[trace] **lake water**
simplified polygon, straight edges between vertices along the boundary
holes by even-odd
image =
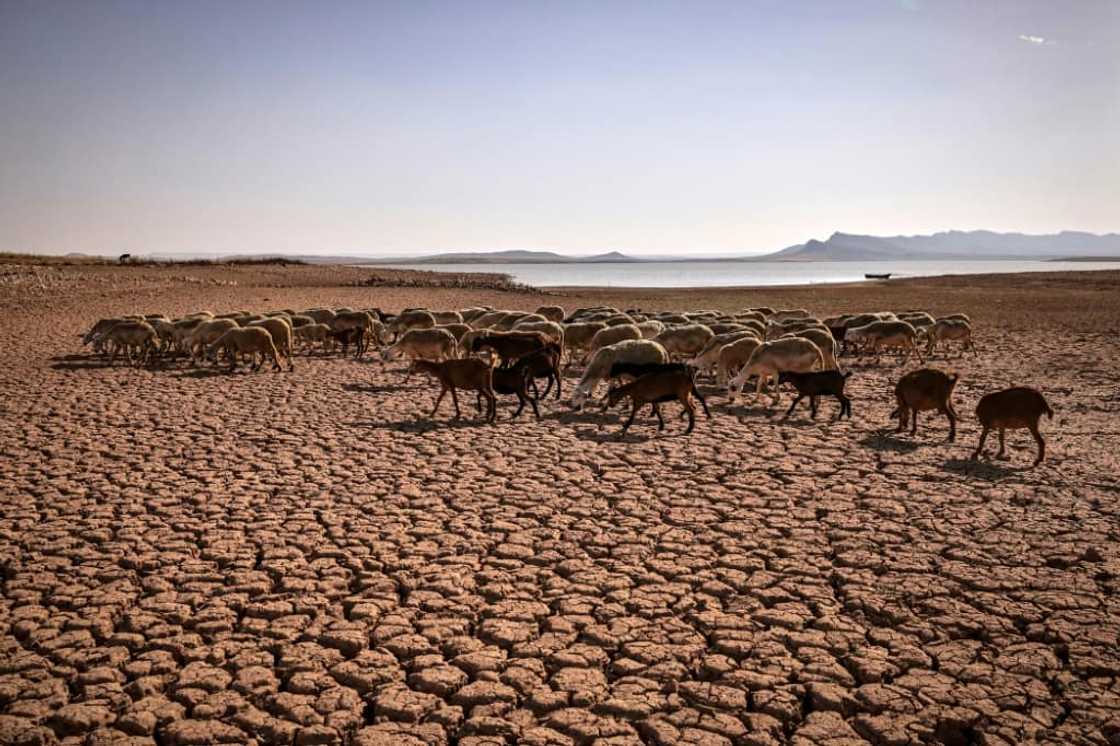
[[[713,261],[705,262],[656,262],[588,264],[452,264],[390,265],[394,267],[429,271],[501,273],[511,275],[515,281],[537,287],[578,286],[615,287],[715,287],[800,285],[865,281],[864,273],[892,273],[892,278],[962,274],[1074,271],[1101,269],[1120,269],[1120,262],[1075,262],[1011,260],[935,261],[758,262]]]

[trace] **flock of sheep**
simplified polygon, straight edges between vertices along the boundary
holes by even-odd
[[[695,418],[694,398],[709,412],[695,381],[703,377],[724,388],[733,402],[753,377],[756,398],[769,386],[773,405],[780,401],[780,385],[790,383],[798,393],[786,416],[807,396],[813,418],[821,396],[834,396],[840,405],[837,417],[851,416],[851,404],[843,389],[851,372],[841,372],[838,357],[849,355],[880,359],[884,352],[897,352],[903,362],[952,344],[974,353],[971,319],[961,313],[937,318],[923,311],[864,313],[817,319],[804,309],[749,308],[733,314],[712,310],[649,313],[603,306],[579,309],[569,314],[561,306],[547,305],[530,312],[475,307],[450,312],[416,308],[389,315],[376,308],[285,310],[265,314],[200,312],[175,320],[159,315],[100,319],[82,339],[112,364],[119,355],[136,364],[188,360],[195,365],[227,362],[231,371],[244,359],[256,370],[268,359],[278,371],[284,360],[292,370],[297,351],[347,354],[351,346],[358,357],[377,347],[383,360],[409,359],[408,376],[418,369],[441,384],[432,417],[449,391],[459,418],[458,390],[475,392],[478,412],[485,399],[487,421],[495,420],[497,395],[518,397],[517,417],[528,403],[539,420],[538,401],[553,389],[560,399],[564,366],[580,365],[584,368],[570,401],[575,410],[585,407],[603,382],[612,382],[604,406],[629,398],[632,408],[622,436],[646,403],[664,429],[659,404],[680,401],[693,429]],[[973,457],[978,459],[990,429],[998,430],[1003,458],[1005,429],[1029,428],[1039,447],[1035,465],[1043,459],[1046,447],[1037,427],[1041,415],[1053,415],[1043,396],[1034,389],[1014,388],[985,395],[976,410],[984,431]],[[951,400],[957,377],[925,367],[901,377],[895,391],[900,431],[909,423],[913,434],[920,411],[937,410],[950,420],[950,441],[955,438],[956,413]],[[548,381],[542,395],[536,382]]]

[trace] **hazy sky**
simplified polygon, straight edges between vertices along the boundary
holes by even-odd
[[[548,249],[568,252],[717,253],[773,250],[838,230],[882,234],[977,228],[1031,232],[1120,230],[1120,2],[1113,0],[891,0],[616,2],[373,2],[0,0],[0,250],[48,252],[266,252],[407,254],[447,250]]]

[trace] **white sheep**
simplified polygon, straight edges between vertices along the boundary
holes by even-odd
[[[588,356],[594,355],[598,350],[621,341],[642,339],[642,332],[635,324],[625,324],[627,325],[608,326],[595,334],[588,346]]]
[[[214,342],[210,349],[210,354],[215,355],[219,352],[225,352],[230,360],[230,371],[235,370],[240,355],[248,353],[252,361],[251,370],[259,370],[266,358],[271,358],[274,370],[282,370],[278,354],[271,335],[267,329],[259,326],[247,326],[230,329]],[[259,353],[260,359],[256,359]]]
[[[733,402],[742,390],[748,378],[753,375],[758,376],[753,398],[757,398],[767,381],[772,378],[774,385],[773,405],[780,401],[780,393],[778,389],[778,374],[783,371],[804,372],[823,368],[824,362],[820,349],[810,340],[798,337],[790,337],[762,343],[758,346],[742,369],[728,384],[729,402]]]
[[[687,364],[696,369],[698,373],[709,373],[717,367],[722,348],[740,339],[746,338],[759,339],[753,330],[742,330],[717,334],[710,339],[696,356],[689,360]]]
[[[653,319],[647,319],[636,324],[644,339],[652,339],[664,331],[666,327],[664,323]]]
[[[293,347],[293,330],[286,317],[276,316],[253,322],[249,326],[256,326],[266,329],[272,337],[274,345],[279,354],[287,358],[289,365],[289,371],[294,370]]]
[[[536,309],[535,313],[542,316],[548,320],[559,323],[563,321],[566,315],[563,307],[558,305],[542,305]]]
[[[671,358],[682,358],[697,355],[715,335],[709,327],[703,324],[692,323],[678,326],[669,326],[653,339],[663,346],[669,353]]]
[[[748,361],[756,348],[761,344],[761,338],[748,336],[731,343],[722,346],[718,352],[716,381],[719,386],[725,386],[732,377],[739,372]]]
[[[578,357],[589,351],[591,342],[597,333],[607,328],[606,324],[600,321],[593,322],[575,322],[564,324],[564,351],[568,357],[569,364]]]
[[[808,328],[800,331],[787,334],[779,338],[801,337],[809,340],[818,346],[822,354],[824,362],[823,369],[828,370],[838,370],[839,366],[836,358],[837,348],[835,339],[829,331],[818,328]]]
[[[576,387],[571,400],[572,407],[579,410],[594,393],[599,384],[607,378],[613,365],[620,362],[644,364],[649,363],[668,363],[669,357],[664,347],[652,340],[636,339],[628,339],[603,347],[595,352]]]
[[[557,344],[563,349],[564,341],[564,328],[561,324],[551,321],[521,321],[513,326],[513,331],[535,331],[546,335],[549,339]]]
[[[119,351],[124,349],[126,361],[132,363],[132,354],[134,350],[138,353],[137,364],[141,363],[158,349],[158,336],[152,326],[145,321],[125,320],[114,325],[104,333],[103,340],[111,349],[110,358],[107,364],[112,365]]]
[[[966,350],[971,350],[975,355],[975,349],[972,338],[972,327],[968,322],[956,319],[943,318],[938,320],[927,329],[927,343],[926,354],[931,356],[940,342],[962,342],[961,355]]]
[[[197,363],[200,357],[207,347],[212,344],[230,329],[239,328],[238,320],[227,318],[215,318],[198,324],[186,339],[186,344],[192,362]]]
[[[397,339],[411,330],[419,330],[430,329],[436,325],[436,320],[432,313],[423,309],[409,309],[401,312],[387,324],[387,331]]]
[[[411,329],[402,334],[396,342],[382,351],[382,360],[388,361],[407,356],[411,361],[422,359],[437,362],[457,357],[457,343],[453,335],[446,330],[437,328],[424,328],[422,329]],[[410,364],[406,376],[407,382],[414,367]]]
[[[295,327],[292,331],[294,339],[300,341],[308,350],[310,355],[312,343],[317,342],[325,347],[330,339],[330,328],[327,324],[311,323]]]
[[[921,354],[916,342],[917,336],[915,328],[905,321],[895,320],[891,321],[876,321],[866,325],[853,328],[849,327],[846,334],[846,341],[864,345],[867,351],[875,354],[877,361],[885,348],[901,348],[907,353],[901,362],[907,362],[911,354],[916,355],[920,363],[923,362]]]
[[[464,319],[458,311],[451,310],[447,311],[430,311],[437,324],[443,326],[451,324],[458,324],[463,323]]]

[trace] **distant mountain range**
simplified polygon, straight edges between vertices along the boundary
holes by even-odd
[[[1113,261],[1120,256],[1120,233],[1098,234],[1070,231],[1046,235],[976,231],[949,231],[926,235],[882,237],[835,232],[826,241],[812,240],[763,255],[743,256],[632,256],[615,251],[587,256],[566,255],[548,251],[514,250],[487,252],[455,252],[406,257],[301,254],[295,255],[208,255],[177,253],[162,253],[139,258],[178,260],[199,258],[230,261],[258,260],[267,256],[318,264],[380,265],[533,264],[601,264],[612,263],[726,261],[754,262],[763,261],[864,261],[1006,259]]]
[[[1101,235],[1069,231],[1047,235],[1033,235],[984,231],[949,231],[930,235],[882,237],[835,232],[825,241],[813,240],[764,255],[736,257],[635,257],[615,251],[591,256],[570,256],[552,252],[519,250],[490,252],[450,253],[404,258],[350,259],[351,263],[421,265],[426,264],[609,263],[665,261],[859,261],[969,259],[1055,259],[1075,257],[1082,261],[1113,258],[1120,254],[1120,234],[1113,233]],[[315,262],[315,257],[300,257]]]

